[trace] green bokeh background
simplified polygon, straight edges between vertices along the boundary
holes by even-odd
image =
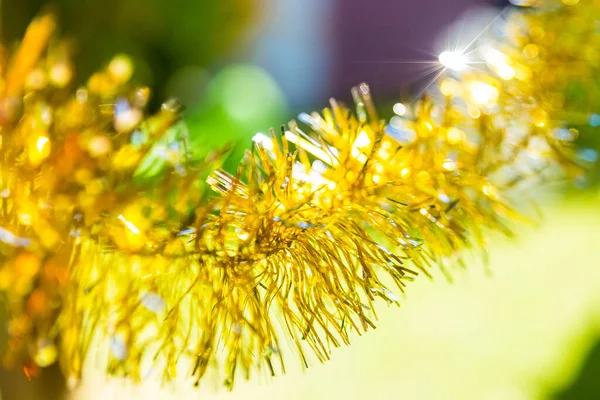
[[[124,52],[135,58],[138,79],[151,86],[156,94],[155,101],[166,98],[169,79],[183,67],[213,68],[216,64],[236,55],[251,38],[257,0],[222,0],[218,1],[204,0],[62,0],[2,0],[2,23],[3,39],[9,43],[20,38],[29,21],[42,10],[53,10],[60,19],[60,32],[63,37],[73,39],[77,50],[76,64],[80,83],[117,53]]]

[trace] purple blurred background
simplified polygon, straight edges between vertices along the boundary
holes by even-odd
[[[388,0],[337,0],[337,9],[333,30],[336,53],[333,67],[332,84],[336,93],[360,82],[365,81],[378,91],[388,92],[394,88],[400,90],[415,82],[419,73],[423,71],[423,65],[406,63],[393,63],[400,60],[434,60],[438,52],[433,41],[466,11],[483,5],[500,4],[501,2],[489,0],[421,0],[416,1]]]
[[[421,0],[417,1],[383,0],[271,0],[272,5],[265,4],[262,23],[263,29],[254,51],[253,61],[264,67],[280,85],[293,108],[323,103],[328,96],[347,97],[349,88],[363,81],[369,83],[379,96],[390,97],[417,87],[432,76],[419,78],[426,68],[423,64],[403,63],[397,61],[435,61],[439,50],[435,48],[436,38],[440,37],[460,16],[469,11],[486,6],[496,6],[499,10],[509,2],[504,0]]]
[[[321,104],[330,96],[346,97],[350,87],[364,81],[371,85],[379,97],[390,97],[425,85],[430,76],[419,78],[427,68],[422,64],[401,63],[397,61],[434,61],[441,50],[435,48],[436,41],[464,14],[478,8],[494,6],[499,10],[509,4],[507,0],[220,0],[7,0],[2,0],[1,31],[8,42],[19,39],[31,18],[47,7],[57,8],[63,35],[74,38],[77,45],[77,69],[80,76],[86,77],[116,53],[123,52],[134,56],[140,80],[154,88],[156,106],[167,97],[178,97],[190,108],[201,101],[209,78],[233,63],[255,63],[275,79],[292,111]]]

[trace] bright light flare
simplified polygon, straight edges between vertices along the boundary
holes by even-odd
[[[406,114],[407,110],[406,106],[404,104],[400,103],[396,103],[395,105],[394,103],[393,109],[394,113],[400,116],[404,116]]]
[[[468,61],[466,57],[462,53],[454,51],[444,51],[439,55],[438,59],[441,64],[445,67],[454,71],[459,72],[463,70],[467,67]]]

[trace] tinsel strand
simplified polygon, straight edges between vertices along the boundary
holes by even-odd
[[[388,122],[378,118],[367,84],[353,89],[355,112],[334,100],[320,113],[302,114],[278,133],[258,134],[235,174],[217,169],[227,149],[199,160],[189,155],[185,129],[172,102],[153,116],[144,113],[150,91],[129,84],[133,64],[121,55],[72,94],[68,89],[73,74],[68,45],[50,40],[56,22],[44,14],[31,24],[19,49],[1,62],[0,123],[2,131],[1,163],[0,288],[6,299],[10,334],[5,363],[22,364],[29,375],[59,359],[69,379],[79,380],[87,355],[104,342],[109,350],[108,372],[140,381],[150,369],[162,371],[165,379],[173,379],[184,369],[198,384],[211,367],[221,371],[225,386],[231,387],[238,373],[247,378],[256,369],[272,374],[285,369],[284,360],[296,357],[304,365],[329,359],[330,348],[349,343],[352,331],[360,334],[375,326],[377,302],[398,303],[397,293],[419,273],[427,274],[436,265],[448,270],[455,264],[465,264],[467,249],[484,250],[487,229],[511,235],[513,223],[528,218],[524,208],[534,197],[526,193],[542,181],[583,175],[583,162],[572,145],[578,133],[568,126],[578,114],[569,108],[564,94],[569,84],[596,78],[598,69],[596,17],[600,10],[598,1],[581,1],[574,6],[546,0],[539,8],[510,13],[502,22],[503,36],[484,35],[478,53],[486,68],[469,68],[474,56],[456,52],[439,58],[448,71],[428,94]],[[161,162],[159,176],[144,177],[143,169],[149,163]],[[204,179],[216,195],[209,195]]]

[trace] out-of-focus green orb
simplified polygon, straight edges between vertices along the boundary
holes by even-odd
[[[215,149],[227,144],[234,144],[230,160],[226,166],[230,171],[234,172],[246,149],[250,148],[252,136],[259,131],[264,131],[283,120],[287,112],[287,106],[284,95],[274,80],[263,70],[257,66],[246,64],[239,64],[226,67],[210,81],[206,89],[205,100],[189,111],[186,123],[190,133],[190,140],[193,148],[201,154]]]

